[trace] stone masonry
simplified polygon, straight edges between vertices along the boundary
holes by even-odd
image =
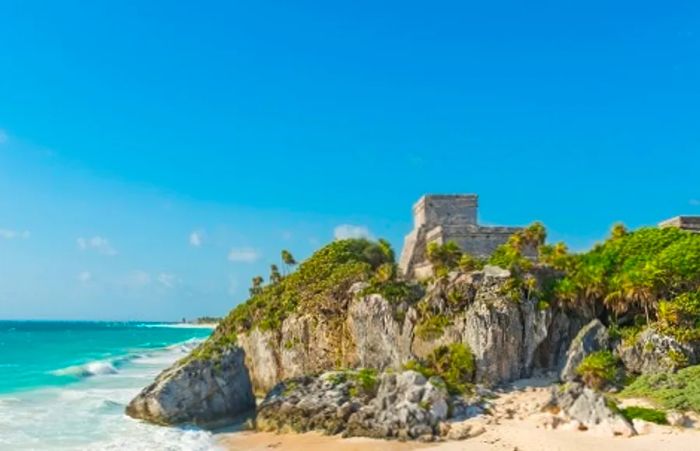
[[[449,241],[453,241],[464,251],[476,257],[487,257],[500,245],[505,243],[510,236],[521,229],[520,227],[496,227],[482,226],[477,223],[478,196],[474,194],[463,194],[461,195],[425,195],[413,206],[414,228],[405,238],[404,245],[399,264],[402,274],[407,277],[425,278],[432,274],[432,269],[427,259],[426,249],[429,243],[443,244]]]
[[[700,216],[677,216],[664,221],[660,222],[658,226],[662,228],[669,227],[676,227],[685,230],[696,232],[700,232]]]

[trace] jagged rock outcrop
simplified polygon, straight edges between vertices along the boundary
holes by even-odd
[[[571,343],[564,366],[560,374],[561,381],[572,381],[577,379],[577,375],[576,370],[586,356],[594,352],[607,349],[609,345],[609,335],[606,327],[597,319],[595,319],[582,328]]]
[[[301,377],[282,382],[271,391],[259,407],[255,426],[261,431],[288,431],[303,432],[315,430],[330,434],[384,438],[433,440],[440,435],[439,423],[448,417],[448,395],[440,378],[429,380],[415,371],[406,371],[398,373],[385,373],[375,377],[373,373],[349,372],[329,372],[317,377]]]
[[[631,344],[622,342],[618,346],[616,351],[628,371],[639,374],[655,373],[673,371],[686,366],[700,363],[700,346],[680,342],[671,336],[662,335],[650,327],[640,333]]]
[[[423,300],[431,310],[445,316],[448,322],[442,329],[427,336],[419,334],[424,320],[416,304],[390,302],[379,294],[362,294],[366,284],[355,286],[347,293],[345,313],[340,316],[314,316],[307,314],[292,314],[283,321],[279,331],[262,332],[256,329],[238,336],[238,344],[246,350],[246,360],[256,392],[266,392],[281,380],[317,373],[340,367],[356,368],[363,367],[399,370],[409,359],[425,357],[441,344],[462,343],[469,345],[476,359],[476,382],[493,384],[530,376],[535,371],[556,371],[562,365],[570,342],[584,321],[577,316],[550,308],[540,309],[536,298],[513,300],[505,294],[503,288],[509,281],[510,273],[500,268],[487,266],[484,270],[467,273],[455,272],[445,281],[429,286]]]
[[[244,351],[237,347],[231,347],[218,358],[215,364],[210,361],[195,359],[184,359],[159,375],[154,383],[142,390],[140,394],[129,403],[126,412],[129,416],[159,424],[168,425],[188,423],[208,427],[213,427],[231,422],[235,417],[252,411],[256,407],[248,370],[244,364]]]
[[[593,430],[602,434],[632,436],[637,434],[632,424],[618,412],[614,405],[608,402],[603,394],[576,382],[572,382],[560,387],[551,387],[551,397],[545,409],[551,412],[556,412],[564,416],[570,421],[577,424],[577,429],[588,430]]]

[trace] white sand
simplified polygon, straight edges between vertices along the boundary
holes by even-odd
[[[647,425],[640,435],[628,438],[601,434],[594,431],[567,430],[566,426],[555,429],[543,427],[543,421],[548,415],[540,413],[541,406],[546,402],[549,394],[544,380],[529,380],[516,382],[511,390],[503,393],[494,402],[494,416],[471,419],[466,422],[475,430],[481,427],[486,431],[480,435],[460,441],[449,441],[437,443],[398,442],[360,438],[343,439],[336,436],[325,436],[320,433],[288,434],[241,432],[221,435],[220,443],[229,451],[256,450],[315,451],[368,451],[372,450],[397,451],[420,449],[427,451],[480,451],[484,450],[533,451],[605,451],[610,450],[633,451],[681,451],[700,450],[700,429],[681,429],[668,426]]]

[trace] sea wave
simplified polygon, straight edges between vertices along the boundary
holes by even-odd
[[[85,364],[72,366],[52,371],[51,374],[58,376],[91,377],[90,376],[113,374],[117,373],[118,371],[113,362],[109,361],[93,361]]]
[[[183,342],[177,343],[159,348],[150,349],[151,353],[144,353],[142,349],[136,349],[126,355],[115,357],[110,359],[96,360],[51,371],[50,373],[56,376],[69,376],[81,378],[104,375],[110,375],[118,373],[121,367],[135,360],[152,360],[155,356],[157,361],[161,361],[161,357],[166,361],[172,360],[172,356],[164,355],[173,353],[180,354],[186,354],[190,352],[205,340],[201,338],[192,338]]]

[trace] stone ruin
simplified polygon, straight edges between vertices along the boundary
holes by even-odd
[[[681,229],[690,231],[700,233],[700,216],[677,216],[661,222],[657,225],[661,228],[672,227],[676,227]]]
[[[425,278],[432,275],[432,267],[427,258],[427,246],[431,243],[443,244],[453,240],[463,251],[477,257],[488,257],[499,246],[505,243],[511,235],[521,230],[521,227],[499,227],[478,225],[477,218],[478,196],[474,194],[463,194],[459,195],[426,195],[420,198],[413,207],[414,228],[405,238],[399,265],[401,273],[407,277]]]

